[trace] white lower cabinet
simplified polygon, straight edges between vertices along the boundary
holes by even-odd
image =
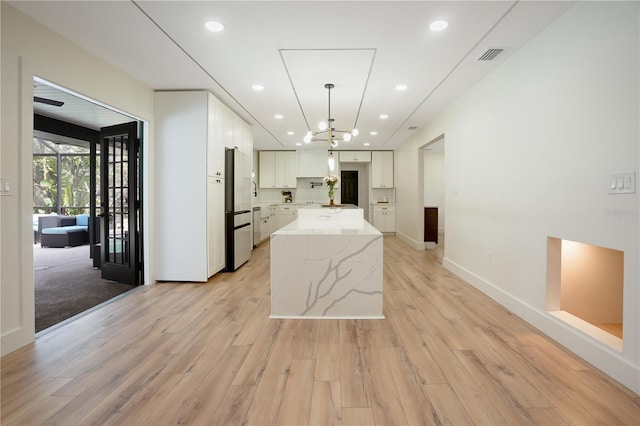
[[[297,219],[297,207],[294,205],[280,205],[278,211],[278,229],[283,227]]]
[[[261,212],[261,216],[260,241],[264,241],[265,239],[269,238],[270,234],[276,230],[277,224],[277,207],[273,205],[262,207]]]
[[[387,233],[395,232],[395,206],[389,206],[373,205],[373,225],[381,232],[389,232]]]
[[[209,176],[207,187],[207,231],[209,235],[207,239],[208,245],[208,275],[211,276],[221,270],[225,267],[225,239],[220,237],[225,235],[224,191],[225,191],[224,179]]]

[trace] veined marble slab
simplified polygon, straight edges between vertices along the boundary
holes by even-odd
[[[271,234],[271,318],[320,318],[343,319],[348,318],[383,319],[383,235],[362,218],[362,211],[358,212],[361,220],[355,221],[353,214],[357,217],[358,213],[346,214],[333,212],[333,219],[326,217],[328,211],[341,209],[318,209],[319,212],[305,214],[299,219]],[[316,226],[309,225],[315,220]],[[314,209],[303,209],[310,212]],[[359,210],[344,210],[353,212]]]

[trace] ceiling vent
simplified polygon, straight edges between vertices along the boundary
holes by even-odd
[[[504,49],[500,48],[488,48],[478,59],[478,60],[483,61],[491,61],[495,59],[498,55],[504,51]]]
[[[411,126],[407,128],[409,129],[407,130],[411,130],[412,131],[417,129],[417,126]]]

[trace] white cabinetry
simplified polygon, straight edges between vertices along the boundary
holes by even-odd
[[[371,151],[340,151],[340,162],[371,162]]]
[[[275,172],[276,162],[276,151],[259,151],[259,188],[276,188]]]
[[[373,210],[373,225],[381,232],[395,232],[395,206],[388,206],[374,205]]]
[[[296,220],[297,216],[297,207],[294,205],[280,205],[278,209],[278,225],[277,230]]]
[[[233,139],[234,120],[241,120],[210,93],[205,91],[171,92],[156,92],[154,96],[155,124],[155,158],[154,162],[157,192],[155,208],[156,228],[161,230],[156,237],[156,276],[158,280],[177,281],[207,281],[208,277],[223,269],[225,263],[224,236],[224,151],[228,135]],[[241,121],[244,140],[251,140],[249,127]],[[227,130],[227,123],[232,123],[230,134]]]
[[[213,275],[225,267],[225,240],[224,199],[225,183],[223,178],[209,176],[207,187],[207,228],[209,236],[208,239],[208,277]]]
[[[371,174],[372,188],[394,188],[394,162],[393,151],[373,151],[372,153]]]
[[[299,177],[306,178],[323,177],[327,175],[328,171],[328,153],[327,149],[319,150],[303,150],[297,151],[298,160],[297,161],[298,170],[297,175]]]
[[[215,176],[223,179],[225,175],[224,140],[225,116],[225,106],[212,95],[208,97],[208,106],[209,110],[208,119],[208,146],[212,148],[207,150],[207,176]]]
[[[297,172],[297,158],[296,151],[260,151],[259,175],[260,179],[259,184],[260,188],[296,188],[297,184],[296,178]]]
[[[277,224],[277,207],[273,205],[262,207],[261,212],[261,219],[260,238],[260,242],[268,238],[269,238],[270,234],[276,230]]]
[[[297,188],[297,183],[296,179],[297,171],[297,156],[295,151],[284,151],[276,153],[276,169],[275,173],[276,177],[276,184],[281,188]]]

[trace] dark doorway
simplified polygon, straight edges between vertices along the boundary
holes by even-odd
[[[358,205],[358,171],[341,171],[341,204],[349,204]]]
[[[133,285],[114,282],[102,278],[100,269],[100,239],[96,205],[100,206],[100,190],[95,189],[100,176],[100,133],[96,130],[34,113],[33,164],[33,195],[34,240],[33,250],[35,331],[39,332],[132,289]],[[77,218],[88,214],[88,238],[84,239],[83,244],[62,247],[51,243],[41,246],[41,233],[44,228],[63,226],[78,226]]]

